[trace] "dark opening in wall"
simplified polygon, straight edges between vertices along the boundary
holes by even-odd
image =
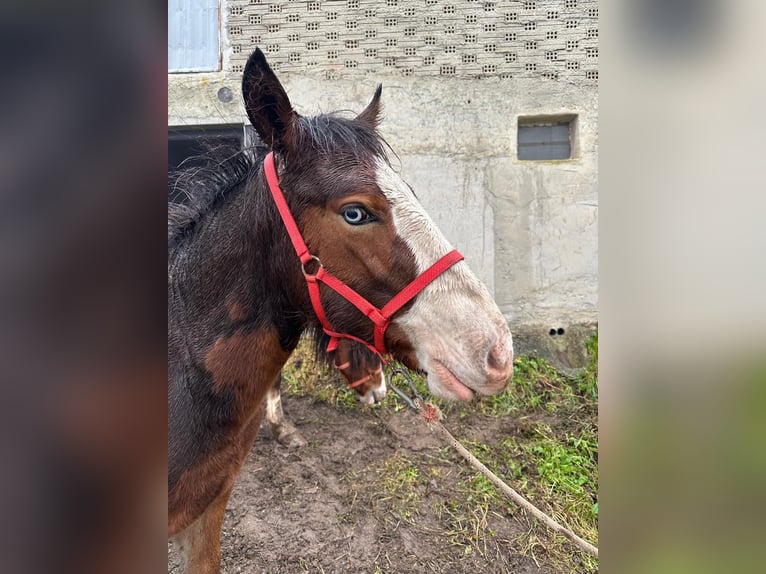
[[[517,155],[519,160],[561,160],[570,159],[576,156],[576,124],[577,116],[573,114],[566,114],[562,115],[538,116],[522,116],[518,117]]]
[[[214,148],[222,146],[241,149],[243,145],[244,131],[242,125],[224,125],[209,127],[200,126],[188,127],[176,127],[168,128],[168,172],[174,171],[178,169],[202,165],[202,161],[199,157]],[[169,181],[168,201],[183,201],[183,197],[174,197]]]

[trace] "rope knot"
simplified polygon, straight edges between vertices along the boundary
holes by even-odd
[[[443,416],[440,410],[436,406],[429,402],[424,404],[420,399],[416,399],[415,402],[418,408],[419,413],[426,423],[430,425],[434,423],[442,420]]]

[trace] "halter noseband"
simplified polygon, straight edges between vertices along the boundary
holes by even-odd
[[[269,188],[295,250],[300,260],[303,274],[306,280],[310,298],[315,313],[325,333],[331,337],[327,349],[328,353],[336,349],[340,338],[344,338],[356,341],[364,345],[383,359],[383,355],[387,354],[384,338],[392,316],[435,279],[456,263],[462,260],[463,256],[456,250],[452,250],[442,257],[394,296],[383,308],[379,309],[347,285],[326,271],[321,261],[310,253],[291,213],[279,184],[272,151],[264,159],[265,173]],[[328,320],[321,302],[319,282],[324,283],[352,304],[374,323],[374,345],[350,334],[334,332]],[[306,268],[313,263],[317,266],[316,271],[312,273]]]

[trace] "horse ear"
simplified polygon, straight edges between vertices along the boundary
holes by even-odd
[[[293,145],[298,127],[298,114],[293,110],[285,90],[268,64],[264,55],[260,48],[256,48],[249,58],[244,71],[242,85],[244,102],[247,114],[251,123],[262,140],[276,151],[288,151]]]
[[[379,84],[375,92],[372,100],[368,105],[356,118],[356,120],[364,123],[373,129],[376,129],[380,121],[380,117],[381,105],[380,101],[382,90],[382,84]]]

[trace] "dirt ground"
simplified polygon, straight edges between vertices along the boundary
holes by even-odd
[[[286,394],[283,398],[286,413],[308,442],[308,446],[292,450],[274,441],[262,430],[244,467],[227,508],[222,537],[222,573],[376,573],[434,572],[439,573],[513,572],[518,574],[556,571],[546,559],[545,553],[529,548],[529,532],[546,535],[519,510],[509,504],[504,511],[469,517],[462,510],[467,494],[460,486],[460,481],[477,473],[432,434],[425,422],[410,410],[355,408],[340,409],[307,397],[291,397]],[[520,433],[512,417],[493,419],[472,415],[446,425],[453,430],[458,426],[462,436],[491,444],[494,437],[505,437]],[[169,573],[180,573],[178,557],[169,545]]]

